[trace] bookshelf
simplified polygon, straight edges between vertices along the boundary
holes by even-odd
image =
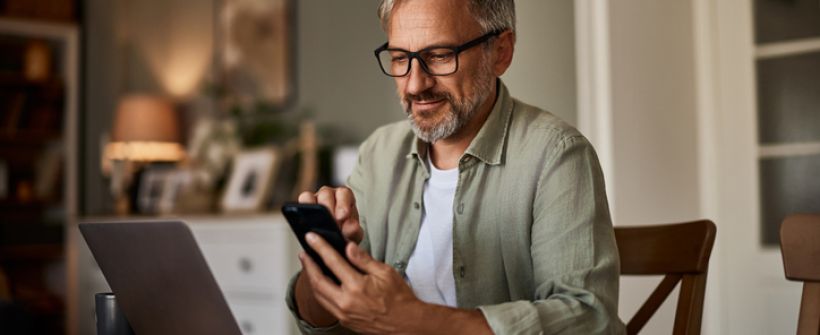
[[[66,322],[66,303],[69,294],[66,271],[67,252],[66,233],[76,215],[77,202],[77,130],[79,34],[76,25],[68,23],[51,23],[28,19],[0,18],[0,124],[0,272],[2,288],[11,304],[31,318],[26,327],[34,327],[32,333],[64,333]]]

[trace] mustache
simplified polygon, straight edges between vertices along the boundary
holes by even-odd
[[[437,92],[432,90],[428,90],[422,92],[418,94],[406,94],[404,98],[405,103],[409,106],[412,102],[419,101],[433,101],[438,100],[445,99],[451,102],[453,101],[452,95],[446,92]]]

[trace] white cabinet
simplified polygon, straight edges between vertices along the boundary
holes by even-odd
[[[300,248],[283,217],[274,213],[242,216],[201,216],[173,218],[187,222],[244,335],[277,334],[294,334],[298,332],[285,302],[288,281],[298,268],[297,254]],[[110,290],[94,260],[83,241],[79,241],[77,269],[79,310],[77,334],[94,334],[93,293]],[[73,234],[74,238],[83,239],[79,234]]]
[[[288,281],[295,272],[298,264],[297,253],[299,248],[284,218],[279,215],[265,215],[244,217],[204,217],[185,220],[189,225],[236,319],[245,335],[268,334],[286,334],[297,332],[285,302]]]

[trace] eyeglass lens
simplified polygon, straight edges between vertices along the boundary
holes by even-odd
[[[432,48],[419,51],[415,57],[410,52],[398,50],[382,50],[378,55],[379,60],[382,67],[387,74],[393,76],[404,76],[409,72],[411,65],[411,59],[414,58],[420,61],[422,69],[429,74],[434,75],[446,75],[454,73],[457,69],[457,55],[454,49],[448,48]]]

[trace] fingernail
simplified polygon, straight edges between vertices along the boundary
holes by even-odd
[[[310,242],[312,242],[316,241],[316,237],[315,233],[311,232],[308,232],[306,235],[306,240]]]

